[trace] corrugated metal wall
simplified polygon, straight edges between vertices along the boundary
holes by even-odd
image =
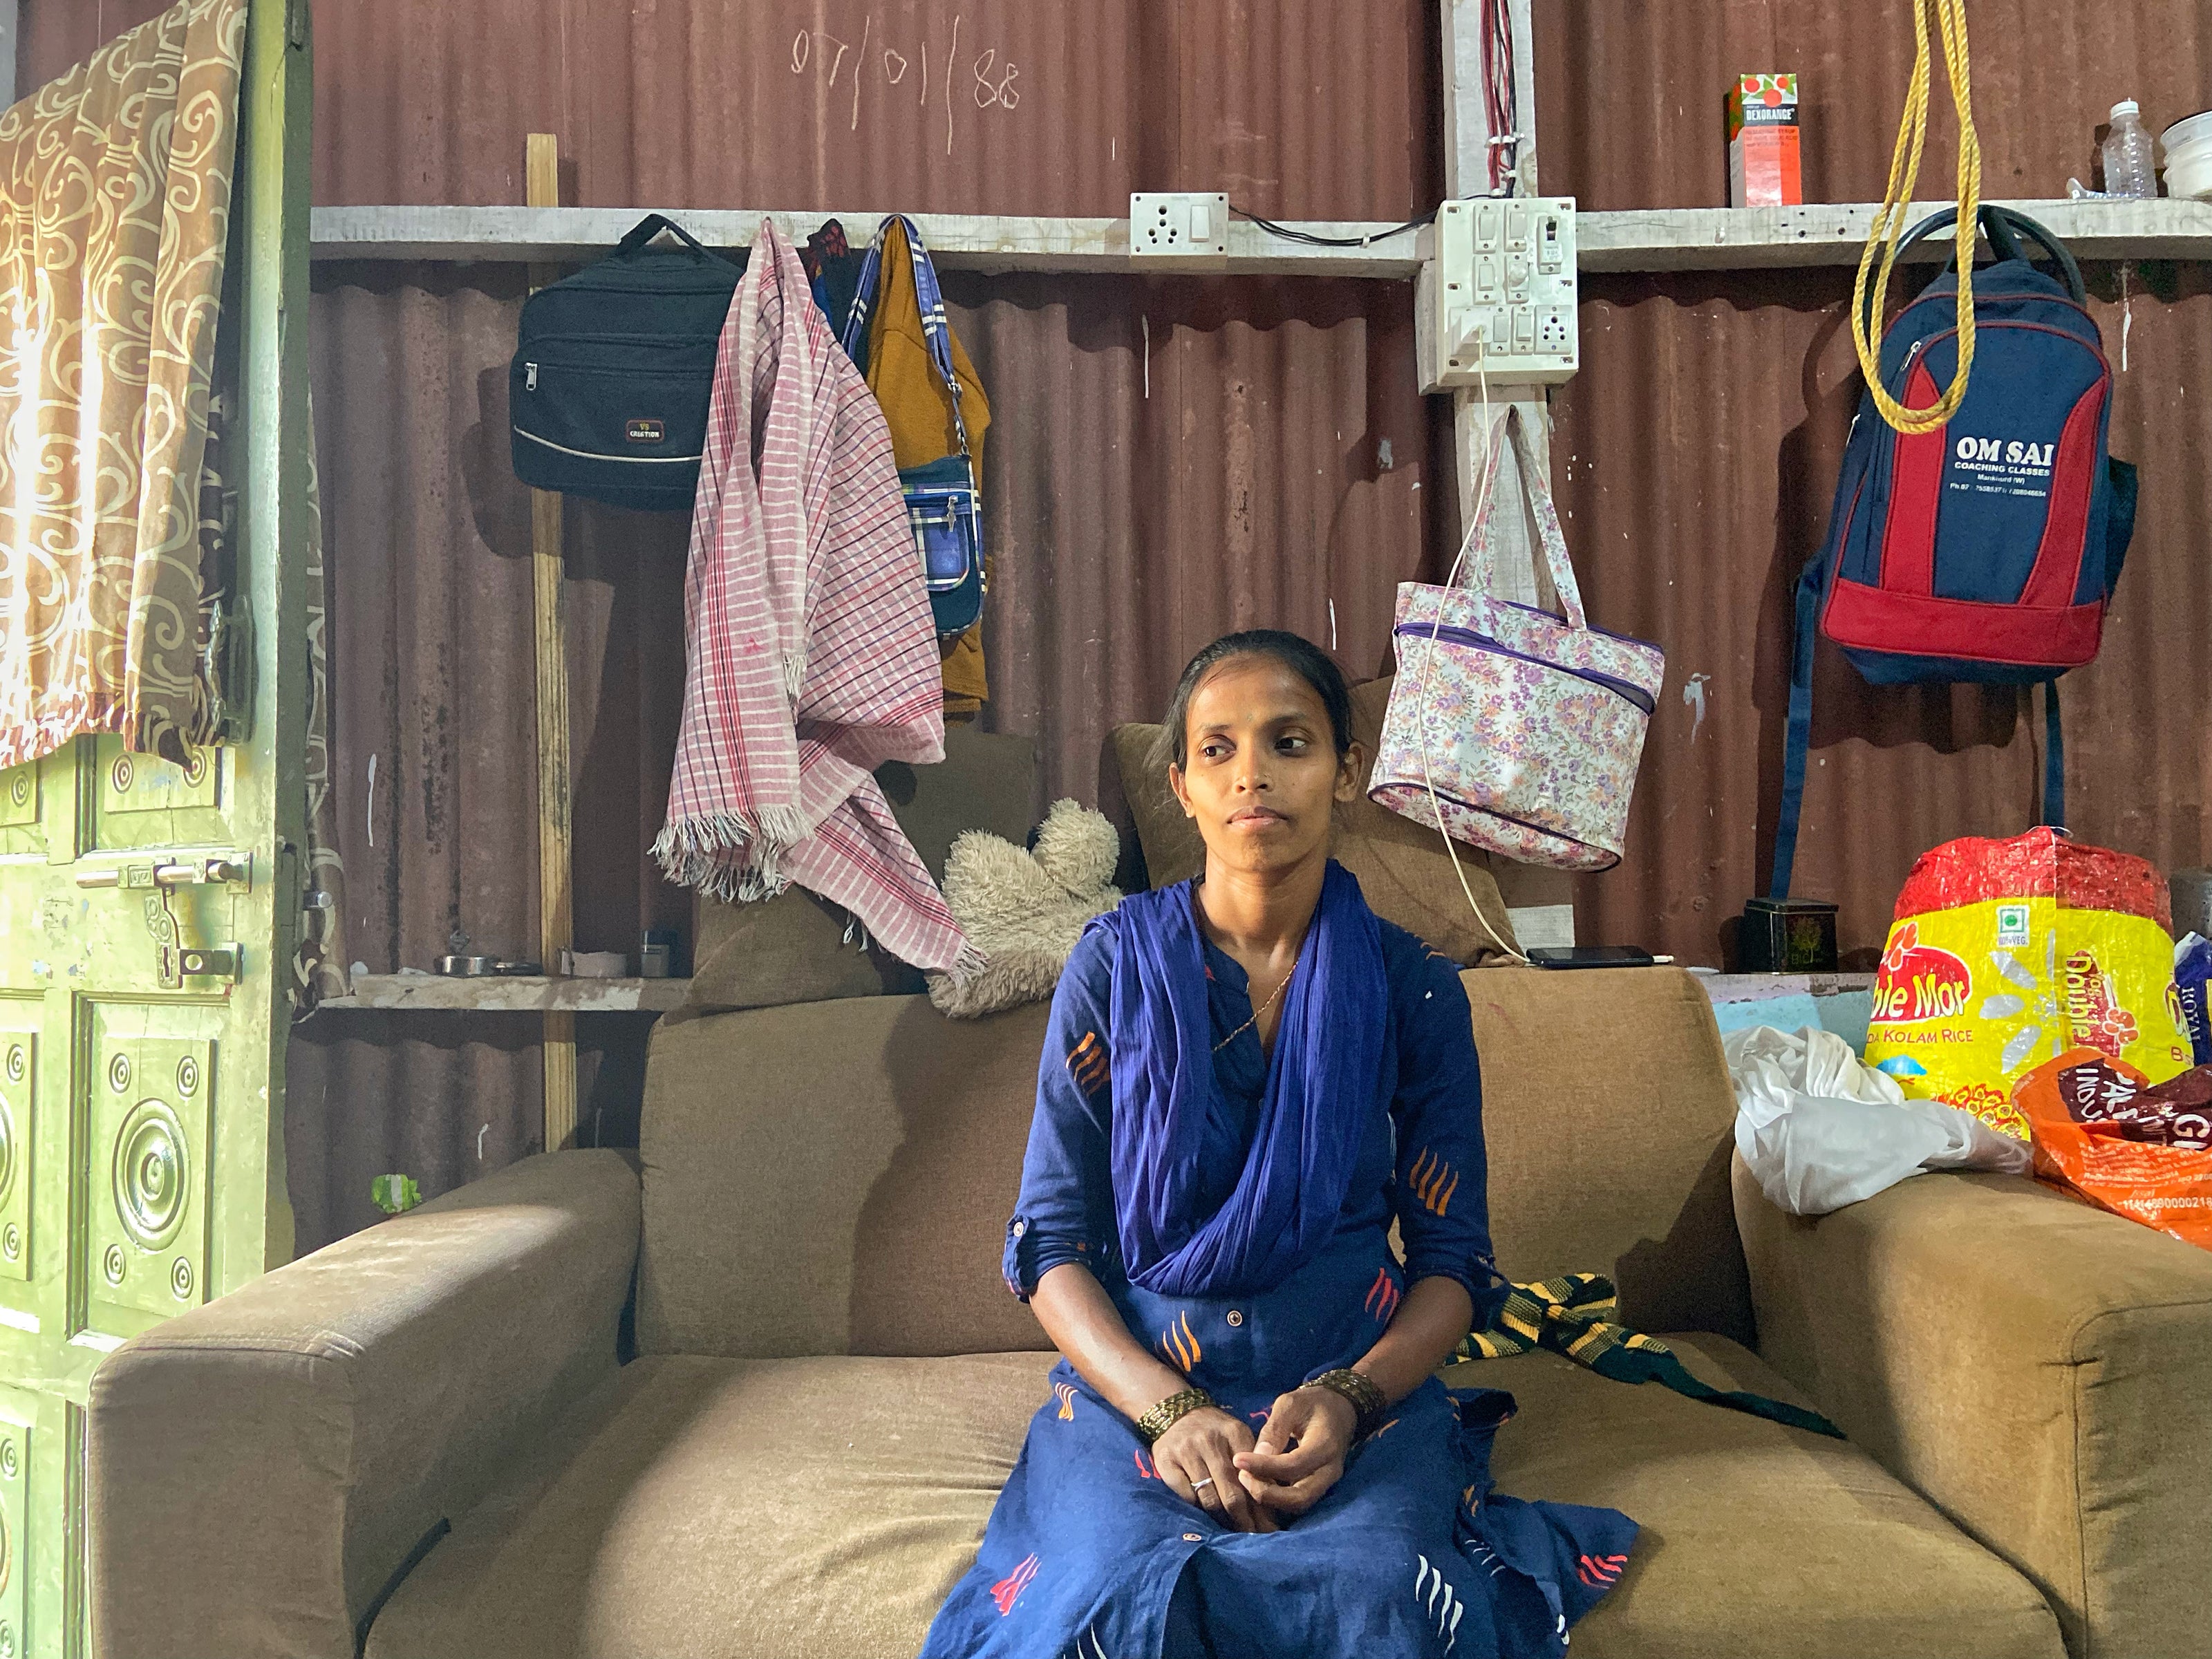
[[[321,202],[518,202],[524,134],[560,133],[568,201],[1113,214],[1131,188],[1224,187],[1267,215],[1395,218],[1432,205],[1440,184],[1434,0],[1267,7],[1246,0],[1111,0],[1102,5],[868,0],[362,0],[319,8],[317,189]],[[1157,710],[1183,657],[1225,627],[1271,620],[1330,641],[1357,673],[1382,667],[1392,584],[1427,568],[1451,535],[1446,421],[1413,391],[1409,291],[1384,284],[954,277],[953,315],[991,390],[992,724],[1039,737],[1048,793],[1096,799],[1105,732]],[[1579,884],[1583,936],[1639,941],[1709,962],[1763,868],[1778,787],[1790,582],[1817,541],[1856,386],[1841,313],[1848,272],[1589,280],[1583,374],[1557,398],[1559,490],[1595,617],[1666,645],[1671,663],[1622,869]],[[335,742],[356,954],[379,969],[426,963],[457,922],[488,947],[527,946],[535,906],[527,507],[506,461],[503,372],[520,291],[513,270],[320,267],[315,306],[317,416],[331,544]],[[1545,184],[1594,208],[1717,204],[1725,196],[1720,98],[1735,72],[1796,69],[1804,78],[1808,196],[1862,200],[1880,191],[1911,48],[1905,1],[1721,0],[1693,6],[1539,5],[1540,119]],[[2068,680],[2075,828],[2168,865],[2205,860],[2212,738],[2201,687],[2212,602],[2204,578],[2212,301],[2202,273],[2133,273],[2130,360],[2112,423],[2115,452],[2143,465],[2144,515],[2100,663]],[[434,1192],[530,1148],[540,1106],[528,1019],[326,1015],[295,1043],[290,1138],[303,1249],[368,1220],[368,1176],[404,1168]],[[569,514],[579,787],[578,930],[584,945],[634,949],[637,929],[688,910],[647,868],[680,696],[682,524],[580,507]],[[2017,830],[2033,815],[2037,730],[2011,693],[1871,690],[1824,653],[1800,890],[1841,899],[1846,949],[1869,951],[1911,856],[1949,835]],[[1984,0],[1972,8],[1978,112],[1990,190],[2053,195],[2090,168],[2105,106],[2137,94],[2154,125],[2212,102],[2212,19],[2169,4]],[[157,0],[29,0],[22,84],[33,85],[159,7]],[[585,1121],[612,1142],[632,1132],[643,1021],[587,1020]],[[1951,153],[1941,96],[1922,193],[1947,191]],[[2100,314],[2118,348],[2118,272],[2101,271]]]
[[[1846,324],[1850,272],[1591,280],[1584,287],[1583,372],[1558,398],[1554,465],[1586,598],[1604,624],[1662,641],[1669,653],[1668,684],[1652,725],[1623,867],[1583,883],[1577,920],[1590,938],[1651,939],[1692,961],[1718,962],[1729,921],[1765,876],[1779,795],[1792,593],[1798,572],[1819,545],[1859,384]],[[2208,571],[2208,440],[2212,440],[2212,295],[2198,266],[2161,301],[2131,277],[2129,372],[2118,377],[2111,449],[2142,467],[2142,512],[2100,659],[2064,679],[2069,820],[2077,835],[2177,867],[2207,859],[2205,804],[2212,795],[2212,726],[2203,688],[2212,602]],[[1796,890],[1841,902],[1844,951],[1870,967],[1903,877],[1918,852],[1955,836],[2012,834],[2034,823],[2041,771],[2041,699],[1994,687],[1870,688],[1825,643],[1816,659],[1814,726]],[[2094,302],[2117,368],[2123,306]],[[2117,271],[2092,270],[2093,287],[2117,294]]]
[[[1575,194],[1586,210],[1725,205],[1727,177],[1723,104],[1732,78],[1747,71],[1799,74],[1805,200],[1875,201],[1881,197],[1913,56],[1912,9],[1905,0],[1693,0],[1674,4],[1542,3],[1534,5],[1541,179],[1547,191]],[[2153,131],[2212,104],[2212,20],[2203,5],[2160,0],[1975,0],[1968,7],[1975,119],[1983,152],[1984,193],[2010,198],[2063,198],[2069,175],[2089,182],[2109,106],[2134,96]],[[1940,199],[1951,194],[1956,161],[1955,130],[1938,47],[1929,132],[1918,196]]]

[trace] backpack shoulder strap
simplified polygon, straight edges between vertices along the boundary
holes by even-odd
[[[903,228],[926,338],[931,358],[948,391],[962,457],[972,455],[961,407],[961,390],[954,364],[950,329],[938,277],[918,227],[905,215],[893,215],[884,218],[867,251],[842,343],[848,357],[866,374],[867,335],[881,277],[882,259],[889,230],[895,222]]]
[[[1774,899],[1787,899],[1791,886],[1809,747],[1814,654],[1820,600],[1826,586],[1832,550],[1825,545],[1802,573],[1796,592],[1792,667],[1782,791],[1769,892]]]
[[[2062,830],[2065,829],[2064,795],[2064,765],[2062,718],[2057,678],[2044,683],[2045,718],[2045,769],[2040,822],[2045,826]]]

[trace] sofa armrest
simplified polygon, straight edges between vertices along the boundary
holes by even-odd
[[[127,1342],[100,1365],[90,1387],[88,1529],[95,1651],[106,1659],[190,1651],[241,1659],[352,1659],[359,1623],[441,1522],[465,1512],[515,1450],[554,1413],[616,1371],[617,1326],[630,1286],[640,1235],[639,1179],[619,1153],[598,1149],[538,1155],[301,1259]]]
[[[2212,1654],[2212,1577],[2203,1570],[2203,1541],[2212,1528],[2212,1255],[2021,1177],[1926,1174],[1820,1218],[1791,1218],[1768,1202],[1739,1158],[1734,1189],[1764,1358],[1810,1393],[1849,1437],[2033,1580],[2055,1607],[2073,1659],[2179,1659]]]

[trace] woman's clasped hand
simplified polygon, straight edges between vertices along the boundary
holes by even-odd
[[[1349,1401],[1326,1389],[1304,1387],[1279,1396],[1258,1434],[1226,1411],[1209,1407],[1189,1413],[1175,1422],[1152,1447],[1153,1463],[1170,1489],[1241,1532],[1273,1532],[1312,1508],[1344,1474],[1357,1419]]]

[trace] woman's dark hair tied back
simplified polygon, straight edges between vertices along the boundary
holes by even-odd
[[[1225,635],[1198,652],[1183,671],[1164,719],[1154,763],[1188,768],[1187,724],[1189,702],[1200,685],[1217,666],[1236,657],[1264,656],[1277,659],[1310,686],[1320,699],[1328,717],[1335,752],[1340,759],[1349,751],[1353,739],[1349,690],[1341,671],[1323,651],[1303,637],[1282,629],[1252,629]]]

